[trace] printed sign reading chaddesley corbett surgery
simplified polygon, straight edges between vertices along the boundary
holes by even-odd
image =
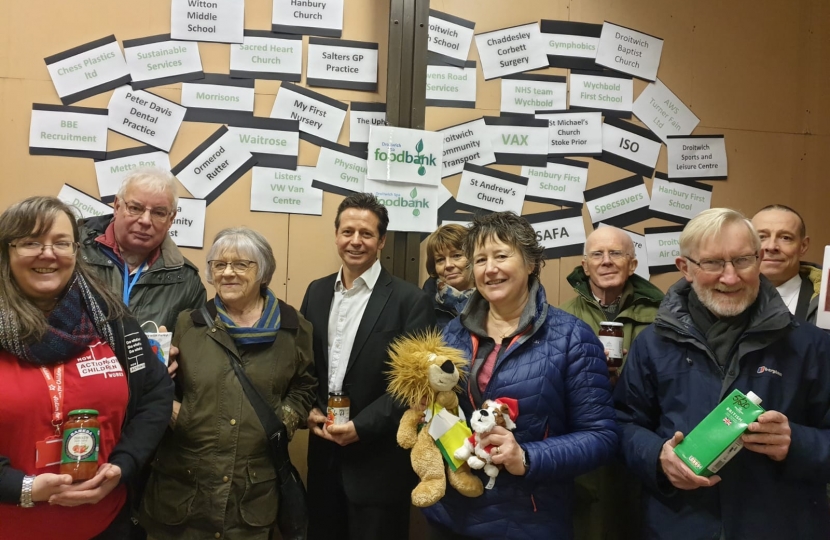
[[[547,67],[548,63],[538,25],[533,23],[502,29],[475,35],[475,39],[481,62],[485,81],[506,75]]]

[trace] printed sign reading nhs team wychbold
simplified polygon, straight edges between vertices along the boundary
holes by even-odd
[[[440,133],[386,126],[372,126],[370,130],[368,152],[368,169],[367,178],[389,182],[396,182],[436,186],[440,183],[442,175],[442,164],[443,138]]]

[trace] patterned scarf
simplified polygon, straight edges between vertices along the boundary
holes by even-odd
[[[438,288],[435,297],[435,301],[440,305],[457,316],[463,311],[467,304],[475,289],[474,287],[463,291],[458,290],[445,283],[442,288]]]
[[[236,325],[229,316],[218,294],[213,298],[219,318],[225,325],[229,334],[237,345],[243,345],[267,343],[272,343],[276,338],[281,322],[279,307],[277,297],[268,288],[265,293],[265,305],[261,318],[253,327],[241,327]]]
[[[103,303],[95,294],[83,276],[76,272],[68,288],[47,318],[47,330],[44,336],[38,341],[24,343],[20,339],[19,324],[16,315],[11,312],[4,300],[0,298],[0,348],[27,362],[39,365],[50,365],[63,362],[78,355],[86,350],[89,345],[103,338],[115,349],[115,341],[105,313],[101,307]]]

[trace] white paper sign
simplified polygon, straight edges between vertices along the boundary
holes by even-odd
[[[317,136],[332,142],[336,142],[345,120],[347,105],[341,103],[306,89],[287,83],[282,83],[273,106],[270,116],[274,118],[285,118],[299,121],[300,131]]]
[[[527,184],[527,178],[492,169],[466,164],[462,173],[456,200],[461,203],[493,211],[511,211],[521,216]]]
[[[589,75],[580,73],[570,72],[570,107],[584,107],[603,110],[622,111],[631,111],[633,95],[633,79]]]
[[[428,50],[456,61],[453,65],[460,65],[467,59],[474,32],[475,23],[470,21],[431,9],[429,15]]]
[[[115,196],[125,177],[137,169],[148,167],[157,167],[169,172],[171,168],[168,154],[161,151],[146,152],[100,161],[94,163],[99,192],[99,196],[103,199]]]
[[[588,208],[592,223],[598,223],[649,206],[649,196],[645,185],[641,180],[638,184],[632,187],[619,191],[588,201]]]
[[[180,196],[176,215],[169,231],[169,235],[177,246],[201,249],[204,247],[205,215],[206,215],[206,201],[202,199],[181,198]]]
[[[353,102],[350,104],[349,121],[349,137],[351,143],[369,143],[369,131],[371,126],[381,126],[386,124],[386,117],[385,104],[379,103],[363,103]]]
[[[648,267],[648,252],[646,246],[645,236],[634,233],[626,229],[620,229],[630,237],[634,245],[636,257],[638,261],[638,265],[634,273],[647,280],[651,279]],[[604,223],[599,223],[598,228],[611,226]]]
[[[522,166],[521,175],[528,178],[526,197],[558,201],[565,201],[580,204],[584,203],[583,193],[587,185],[588,175],[588,167],[587,163],[569,160],[559,160],[555,162],[549,162],[545,168]]]
[[[116,89],[113,93],[108,106],[109,113],[107,121],[109,129],[168,152],[173,144],[185,115],[186,108],[148,92],[140,90],[133,90],[127,86],[123,86]]]
[[[572,113],[545,113],[536,113],[536,118],[549,120],[549,155],[559,156],[570,155],[596,155],[602,152],[602,114],[598,112]]]
[[[363,42],[311,37],[309,37],[307,71],[307,85],[370,91],[377,91],[378,53],[378,44]]]
[[[443,138],[440,133],[387,126],[372,126],[370,130],[368,150],[368,167],[367,178],[389,182],[396,182],[437,186],[442,179],[442,166]]]
[[[668,154],[668,174],[670,178],[727,179],[727,157],[725,145],[725,140],[723,136],[697,136],[679,138],[669,137],[667,142]]]
[[[599,38],[579,35],[561,34],[542,34],[545,39],[546,51],[547,55],[566,56],[595,59],[599,42]]]
[[[438,131],[443,137],[443,153],[442,158],[443,170],[442,175],[446,177],[460,173],[467,162],[477,165],[485,165],[496,162],[496,158],[493,152],[490,131],[482,118]]]
[[[252,159],[251,154],[239,146],[237,138],[224,127],[216,132],[224,132],[221,136],[197,155],[190,156],[174,168],[173,172],[179,180],[195,198],[205,199],[243,166]]]
[[[169,40],[155,41],[140,45],[128,46],[129,42],[125,41],[124,55],[132,78],[133,87],[142,88],[147,86],[139,83],[173,77],[186,74],[203,72],[198,43],[193,42],[175,41]],[[133,40],[139,43],[143,40]]]
[[[436,106],[470,108],[474,108],[476,101],[476,65],[474,61],[466,62],[465,67],[459,67],[444,65],[427,65],[427,77],[426,106]]]
[[[45,59],[50,76],[57,92],[64,103],[70,103],[109,89],[111,87],[97,88],[112,82],[124,83],[128,82],[130,73],[120,48],[114,36],[109,37],[78,47],[82,51],[67,57],[72,51],[61,53]],[[84,92],[96,88],[98,91]]]
[[[690,135],[700,121],[689,108],[658,79],[648,85],[633,104],[632,110],[639,119],[666,143],[668,136],[677,135]]]
[[[544,215],[552,218],[541,221],[535,221],[540,218],[535,216],[531,224],[536,232],[537,241],[545,248],[545,258],[558,258],[577,255],[581,253],[586,240],[586,236],[583,219],[580,212],[568,211],[547,211]],[[558,217],[564,215],[571,217]]]
[[[239,145],[247,151],[253,154],[265,154],[297,157],[299,149],[299,132],[255,127],[228,126],[228,131],[236,140]],[[267,120],[274,123],[274,120]]]
[[[321,36],[340,37],[343,26],[344,0],[273,0],[272,19],[272,31],[293,34],[307,34]]]
[[[537,22],[528,24],[507,28],[475,35],[476,44],[478,49],[484,77],[488,80],[510,74],[548,67],[548,63],[543,40]]]
[[[338,188],[355,192],[362,192],[367,172],[367,160],[322,146],[319,153],[316,169],[314,173],[314,179]]]
[[[279,38],[268,32],[251,30],[246,30],[242,43],[230,45],[230,76],[237,77],[245,75],[254,78],[294,80],[299,82],[302,70],[302,39]]]
[[[828,279],[830,279],[830,250],[830,246],[825,246],[824,251],[823,268],[818,306],[816,325],[821,328],[826,329],[830,329],[830,298],[828,294],[830,288],[828,285]]]
[[[639,78],[654,81],[657,75],[663,44],[662,39],[621,26],[606,22],[603,26],[596,58],[596,63],[618,71],[630,74]]]
[[[679,217],[689,221],[703,211],[711,208],[711,191],[680,183],[671,182],[660,178],[654,178],[652,188],[650,210]]]
[[[64,184],[57,196],[57,198],[76,209],[81,218],[86,218],[112,214],[114,209],[96,199],[78,190],[67,184]]]
[[[648,177],[653,176],[653,170],[657,162],[662,144],[645,136],[645,133],[636,133],[640,130],[645,131],[632,124],[627,124],[623,121],[617,121],[607,118],[602,128],[603,143],[602,147],[603,151],[613,154],[633,163],[642,165],[648,170],[627,166],[623,164],[618,165]],[[625,126],[625,130],[618,126]]]
[[[305,167],[301,166],[294,170],[259,167],[253,167],[250,210],[257,211],[280,213],[322,215],[323,191],[312,187],[315,171],[314,167]]]
[[[536,163],[529,163],[528,159],[537,158],[546,163],[548,151],[548,134],[549,130],[546,121],[537,120],[517,119],[515,123],[502,123],[503,118],[484,117],[490,134],[492,147],[499,163],[527,164],[534,165]],[[542,123],[538,127],[536,123]]]
[[[363,191],[375,195],[380,203],[386,207],[389,215],[389,231],[418,232],[433,232],[437,226],[438,194],[438,187],[430,186],[399,183],[394,184],[371,180],[367,178],[365,182]]]
[[[32,149],[55,149],[97,153],[88,157],[103,157],[107,147],[107,118],[102,109],[96,109],[77,107],[65,107],[49,105],[34,104],[31,118],[29,140],[30,153],[38,153]]]
[[[181,40],[232,43],[239,43],[243,42],[244,18],[244,0],[171,0],[171,38]]]
[[[216,84],[182,83],[181,96],[181,104],[186,107],[231,110],[253,112],[254,104],[254,88]]]
[[[662,229],[672,229],[672,232],[650,232],[656,229],[646,229],[645,234],[648,256],[648,264],[651,273],[663,272],[676,270],[676,258],[680,256],[680,244],[679,239],[682,231],[675,231],[676,227],[667,227],[663,228],[655,228],[659,231]]]
[[[567,84],[564,77],[533,75],[521,75],[521,79],[501,78],[501,111],[504,112],[533,115],[537,110],[563,110],[567,108]]]

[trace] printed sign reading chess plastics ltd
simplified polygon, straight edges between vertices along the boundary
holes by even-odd
[[[528,181],[525,177],[466,163],[463,170],[456,199],[460,203],[497,212],[509,210],[521,216]]]
[[[538,242],[545,248],[543,255],[544,259],[554,259],[563,257],[580,255],[583,253],[586,236],[581,208],[571,208],[567,209],[526,215],[525,218],[534,228]]]
[[[553,67],[588,70],[594,70],[599,69],[595,62],[597,50],[603,25],[586,23],[555,20],[540,20],[540,28],[546,49],[549,65]]]
[[[312,186],[321,190],[349,197],[354,192],[363,192],[367,171],[367,160],[362,157],[363,153],[359,150],[336,144],[332,144],[320,149]]]
[[[429,16],[428,51],[438,55],[447,65],[464,66],[468,55],[474,32],[475,22],[464,19],[445,13],[430,9]]]
[[[226,127],[222,126],[178,164],[171,171],[194,197],[207,200],[207,205],[211,203],[254,165],[256,159],[239,145],[236,138],[230,133]]]
[[[76,209],[81,218],[87,218],[113,214],[112,208],[80,190],[65,183],[57,195],[58,199]]]
[[[435,132],[386,126],[371,126],[368,149],[368,165],[367,178],[387,182],[396,182],[437,186],[441,181],[443,141],[442,134]]]
[[[186,109],[185,120],[190,121],[214,123],[226,123],[230,121],[237,121],[253,117],[255,91],[253,79],[236,79],[223,74],[212,74],[208,73],[203,79],[182,83],[181,96],[181,103]]]
[[[348,105],[319,93],[285,82],[280,85],[270,116],[274,118],[280,118],[298,120],[301,133],[300,137],[314,144],[321,146],[329,146],[336,143],[345,120]]]
[[[242,44],[230,45],[230,76],[234,78],[265,79],[299,82],[301,78],[302,66],[302,36],[297,35],[277,34],[267,31],[255,30],[245,30]]]
[[[180,40],[231,43],[239,43],[243,42],[244,16],[244,0],[171,0],[171,38]]]
[[[535,118],[547,120],[549,125],[549,156],[596,156],[602,153],[602,112],[584,112],[580,113],[549,111],[537,111]]]
[[[684,226],[666,226],[668,227],[644,228],[648,257],[648,265],[650,274],[663,274],[678,271],[676,264],[676,258],[680,256],[680,244],[679,239]]]
[[[634,273],[647,280],[651,278],[650,277],[648,266],[648,258],[646,246],[645,236],[633,232],[627,229],[620,229],[630,237],[634,245],[636,257],[639,263]],[[604,223],[599,223],[598,228],[611,226]]]
[[[364,102],[354,102],[350,102],[349,127],[350,146],[364,151],[368,151],[369,131],[371,126],[381,126],[386,124],[386,103]]]
[[[125,177],[135,170],[144,167],[157,167],[167,171],[171,169],[168,154],[148,146],[130,148],[106,153],[106,160],[94,162],[100,198],[104,203],[112,203]]]
[[[29,140],[29,154],[102,159],[106,158],[107,138],[107,109],[39,104],[35,103],[32,107]]]
[[[386,207],[389,215],[389,225],[388,230],[393,231],[430,233],[434,231],[438,222],[437,214],[439,190],[438,186],[430,186],[399,183],[390,183],[372,180],[366,178],[363,191],[375,195],[380,203]]]
[[[109,102],[107,122],[109,129],[169,153],[185,115],[185,108],[149,92],[141,90],[133,90],[128,86],[121,86],[114,91]]]
[[[649,218],[649,195],[642,177],[634,175],[628,178],[613,182],[585,191],[583,195],[588,208],[591,220],[595,227],[601,222],[618,227],[623,227]]]
[[[528,178],[527,192],[525,196],[526,200],[536,202],[582,208],[583,194],[587,185],[588,173],[588,163],[580,161],[564,159],[551,159],[545,168],[522,166],[521,175]]]
[[[699,120],[686,105],[681,102],[658,78],[653,83],[649,83],[634,102],[632,109],[634,113],[642,122],[666,143],[669,135],[682,136],[689,135],[698,124]]]
[[[654,217],[677,223],[685,224],[701,212],[711,207],[712,186],[688,180],[675,182],[671,182],[665,174],[657,172],[653,181],[650,208]]]
[[[439,64],[437,58],[431,58],[427,66],[426,106],[465,108],[475,108],[476,98],[476,86],[477,78],[475,61],[468,61],[461,67]]]
[[[599,110],[607,117],[630,118],[631,114],[633,94],[633,80],[629,77],[608,72],[596,72],[572,70],[570,74],[570,97],[569,106],[572,112],[580,110]]]
[[[439,131],[443,138],[442,172],[443,178],[460,173],[467,162],[477,165],[487,165],[495,162],[496,158],[492,148],[490,132],[483,119],[478,119],[473,121],[446,128]]]
[[[197,199],[180,197],[176,215],[169,231],[169,235],[178,247],[183,247],[201,249],[204,247],[205,217],[206,213],[206,201],[202,199]]]
[[[515,114],[534,115],[537,110],[563,110],[567,108],[567,85],[565,76],[529,74],[518,74],[503,77],[501,81],[501,111],[503,115]]]
[[[171,40],[170,33],[123,41],[124,54],[132,79],[131,86],[135,90],[203,78],[204,76],[198,45],[194,42],[176,41]]]
[[[48,57],[44,60],[55,88],[63,104],[67,105],[112,89],[130,82],[130,72],[114,35],[105,37]]]
[[[708,180],[727,180],[727,156],[725,146],[725,140],[723,135],[697,135],[695,136],[669,136],[667,141],[668,157],[668,177],[672,179],[676,178]]]
[[[295,214],[322,215],[323,191],[312,187],[315,168],[301,166],[294,170],[289,170],[277,168],[253,167],[251,195],[251,211]]]
[[[603,152],[597,159],[610,164],[649,178],[653,176],[662,144],[657,136],[648,130],[625,121],[612,118],[606,118],[602,128],[603,138]]]
[[[491,143],[496,159],[496,164],[523,165],[542,167],[546,166],[548,154],[548,120],[525,117],[493,117],[485,116],[483,119],[489,131]]]
[[[229,122],[228,130],[236,139],[237,144],[249,152],[256,158],[258,166],[288,169],[296,169],[299,144],[299,127],[297,121],[257,117],[252,117],[247,119]]]
[[[310,37],[308,46],[307,79],[307,84],[311,86],[368,91],[372,92],[377,91],[378,53],[378,44],[374,43],[326,38]]]
[[[663,39],[605,21],[603,25],[596,57],[596,63],[611,69],[632,75],[636,77],[650,81],[655,81],[660,61],[663,44]]]
[[[292,34],[321,36],[337,38],[341,37],[343,24],[344,0],[273,0],[272,19],[272,31],[276,32]]]
[[[510,74],[548,67],[548,63],[542,38],[537,22],[502,29],[474,35],[485,80],[488,80]]]

